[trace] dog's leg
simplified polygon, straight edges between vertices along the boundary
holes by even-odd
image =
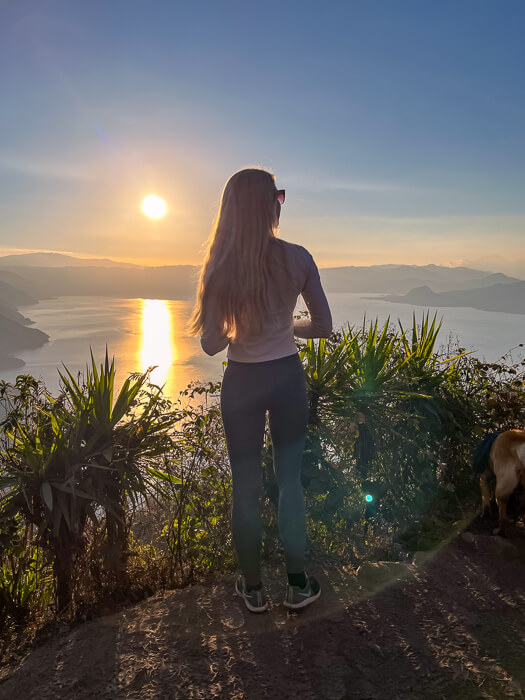
[[[508,520],[507,514],[507,510],[508,496],[500,496],[496,498],[499,511],[499,520],[498,527],[493,530],[493,534],[505,537],[506,535]]]
[[[482,518],[489,514],[490,510],[491,496],[490,489],[488,483],[488,478],[490,474],[490,471],[486,471],[481,474],[480,479],[480,485],[482,500],[482,506],[480,516]]]
[[[497,505],[499,510],[499,524],[493,534],[505,536],[508,522],[507,507],[508,500],[510,496],[514,491],[518,485],[519,481],[518,473],[513,464],[509,463],[503,473],[500,471],[497,477],[496,492],[495,491]]]
[[[525,464],[522,459],[521,468],[519,475],[519,481],[522,487],[521,500],[520,498],[519,514],[525,514]]]

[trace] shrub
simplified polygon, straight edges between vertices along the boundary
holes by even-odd
[[[134,504],[146,494],[153,478],[166,476],[149,467],[149,461],[167,448],[171,419],[165,420],[160,411],[161,390],[145,389],[148,373],[127,378],[113,402],[115,369],[106,352],[105,362],[98,370],[93,355],[83,385],[79,384],[68,370],[61,374],[62,392],[55,400],[31,377],[19,377],[14,388],[3,384],[1,393],[7,412],[0,431],[2,466],[0,482],[3,492],[0,502],[0,531],[9,528],[16,521],[36,528],[35,543],[49,552],[52,559],[56,584],[58,612],[64,610],[72,601],[72,583],[75,558],[84,547],[84,536],[88,520],[97,527],[102,514],[105,520],[107,565],[118,575],[125,573],[128,529],[127,516],[128,502]]]

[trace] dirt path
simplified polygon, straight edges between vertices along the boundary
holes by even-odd
[[[272,607],[268,614],[252,615],[232,593],[233,577],[227,577],[214,586],[197,586],[156,596],[125,611],[69,629],[32,652],[11,677],[0,684],[0,699],[97,698],[140,698],[257,700],[297,698],[303,700],[375,699],[469,700],[525,697],[525,539],[503,541],[478,531],[465,532],[426,562],[414,569],[405,579],[373,593],[363,589],[355,572],[321,567],[315,571],[324,589],[322,599],[300,614],[288,614],[281,605],[283,593],[282,573],[270,569],[266,575]]]

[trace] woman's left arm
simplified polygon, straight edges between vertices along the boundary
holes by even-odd
[[[219,322],[220,314],[218,306],[215,300],[212,298],[207,300],[207,307],[204,322],[203,331],[201,335],[201,346],[205,353],[211,356],[220,352],[226,348],[229,343],[229,340]]]

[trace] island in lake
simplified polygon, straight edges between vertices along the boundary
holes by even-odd
[[[517,314],[525,314],[525,281],[514,281],[504,283],[498,282],[489,286],[472,289],[456,290],[436,293],[429,286],[425,285],[414,288],[404,295],[386,295],[382,300],[398,303],[403,303],[420,306],[435,307],[469,307],[486,311]]]

